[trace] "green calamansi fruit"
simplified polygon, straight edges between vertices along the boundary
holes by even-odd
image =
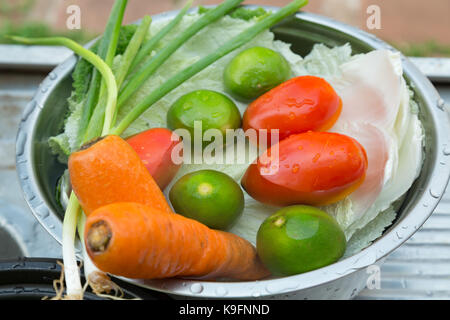
[[[169,128],[173,130],[180,129],[187,129],[191,137],[191,141],[201,138],[203,141],[203,136],[206,131],[210,129],[216,129],[220,131],[222,138],[226,137],[226,130],[231,129],[235,130],[241,127],[241,115],[235,103],[228,97],[221,93],[209,90],[197,90],[182,96],[172,105],[167,114],[167,123]],[[196,122],[201,125],[200,137],[194,137],[195,127]],[[215,141],[206,141],[202,144],[204,146]]]
[[[238,219],[242,214],[244,207],[244,195],[242,190],[238,184],[230,177],[222,172],[211,170],[202,170],[187,174],[181,178],[175,183],[170,191],[169,196],[172,205],[177,213],[189,218],[194,219],[214,229],[225,230],[229,229]]]
[[[225,87],[235,96],[239,98],[248,100],[257,98],[268,91],[289,79],[291,75],[290,65],[284,57],[278,53],[270,49],[262,47],[253,47],[242,52],[232,59],[226,68],[224,74]]]
[[[258,254],[265,265],[274,275],[285,276],[302,273],[320,268],[333,263],[340,259],[344,254],[346,247],[346,237],[335,219],[323,211],[311,206],[296,205],[284,208],[265,220],[260,227],[257,234],[257,248]]]

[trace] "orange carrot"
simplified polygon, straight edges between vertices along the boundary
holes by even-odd
[[[69,158],[69,170],[72,187],[84,211],[88,216],[96,209],[108,204],[125,201],[136,202],[152,206],[166,212],[172,212],[170,207],[162,192],[133,148],[124,140],[118,136],[110,135],[90,145],[86,146],[79,151],[72,154]]]
[[[257,280],[270,275],[258,258],[255,248],[247,241],[231,233],[213,230],[196,221],[177,214],[169,215],[157,209],[137,203],[127,203],[123,202],[108,205],[98,209],[87,218],[85,233],[85,241],[88,252],[95,265],[104,272],[136,279],[156,279],[174,277],[192,277],[205,279],[226,278],[241,280]]]

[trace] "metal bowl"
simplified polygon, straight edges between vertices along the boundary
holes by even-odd
[[[425,161],[420,175],[408,192],[398,212],[398,216],[394,224],[377,240],[371,245],[357,254],[326,267],[299,275],[270,280],[247,282],[217,282],[175,279],[152,281],[131,281],[135,284],[181,297],[208,298],[271,298],[282,299],[286,298],[301,299],[345,299],[352,298],[365,287],[369,274],[366,267],[373,265],[380,265],[386,256],[411,237],[432,213],[444,192],[450,175],[450,131],[446,113],[439,95],[429,80],[404,57],[402,57],[405,78],[414,91],[415,97],[420,109],[420,116],[425,132]],[[62,211],[55,199],[55,191],[56,181],[65,168],[51,153],[47,142],[48,138],[60,132],[63,124],[72,83],[71,72],[77,60],[74,55],[53,71],[42,84],[36,95],[24,111],[17,138],[17,169],[24,196],[37,220],[60,242],[62,233]],[[292,49],[297,53],[303,55],[309,53],[315,43],[323,43],[329,46],[336,46],[350,43],[355,53],[364,53],[376,49],[396,50],[372,35],[322,16],[306,13],[299,13],[274,27],[273,31],[278,39],[292,44]],[[156,19],[169,19],[175,16],[177,12],[169,12],[152,17]],[[265,7],[270,10],[278,10],[273,7]]]

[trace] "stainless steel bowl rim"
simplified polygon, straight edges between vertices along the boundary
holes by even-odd
[[[253,298],[285,294],[292,292],[324,285],[374,264],[408,240],[433,212],[444,192],[450,176],[450,129],[446,112],[441,106],[439,94],[427,78],[410,62],[402,55],[404,72],[424,98],[436,126],[438,155],[430,176],[429,191],[422,194],[416,206],[399,222],[381,237],[368,247],[357,254],[320,269],[298,275],[268,280],[245,282],[219,282],[178,279],[152,280],[125,280],[144,287],[176,295],[200,298]],[[23,113],[17,137],[16,150],[16,161],[19,180],[26,200],[36,218],[49,233],[61,244],[62,224],[56,213],[51,212],[37,184],[35,172],[31,162],[33,149],[31,136],[33,135],[34,126],[45,101],[60,79],[70,73],[76,62],[76,57],[72,56],[51,72],[41,85],[36,94]],[[373,35],[329,18],[310,13],[300,12],[295,16],[305,21],[318,24],[347,34],[366,43],[375,49],[396,50]],[[154,20],[174,18],[178,11],[172,11],[153,16]],[[280,8],[269,6],[262,6],[268,10],[277,10]]]

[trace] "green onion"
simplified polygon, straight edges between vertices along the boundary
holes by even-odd
[[[136,56],[149,29],[152,19],[150,16],[145,16],[142,21],[135,33],[122,57],[122,59],[118,69],[115,75],[118,88],[120,88],[126,76],[127,75]]]
[[[102,60],[103,58],[107,65],[111,66],[115,55],[121,26],[125,10],[128,0],[117,0],[114,5],[107,23],[105,31],[100,41],[97,53]],[[85,142],[83,138],[88,127],[89,122],[95,107],[102,96],[104,91],[103,82],[98,70],[94,69],[89,88],[88,94],[82,110],[77,137],[77,145],[78,147]]]
[[[180,72],[168,80],[156,90],[154,91],[140,103],[134,107],[110,133],[118,135],[122,134],[128,127],[135,120],[150,107],[159,100],[184,82],[224,56],[248,42],[263,31],[271,27],[286,17],[292,15],[309,2],[306,0],[295,0],[283,8],[261,20],[251,27],[241,33],[223,45],[214,52],[198,61],[194,64]]]
[[[99,71],[105,82],[107,87],[106,114],[114,114],[116,109],[117,93],[118,91],[114,75],[109,66],[97,55],[73,41],[67,38],[60,37],[44,38],[28,38],[13,36],[8,37],[17,42],[30,45],[49,45],[64,46],[70,49],[83,58],[95,66],[95,68]],[[108,134],[112,121],[112,116],[110,116],[105,118],[105,122],[102,134]]]
[[[81,284],[80,275],[76,259],[75,248],[76,227],[77,227],[78,216],[80,211],[80,205],[76,195],[72,192],[70,196],[68,206],[65,213],[63,223],[63,236],[62,240],[63,254],[64,268],[67,296],[72,299],[82,299],[83,296],[83,292]]]
[[[145,16],[129,43],[124,53],[119,67],[116,73],[116,80],[117,86],[119,89],[127,75],[131,64],[143,41],[149,28],[151,21],[151,17]],[[104,96],[102,95],[93,113],[86,130],[85,135],[82,141],[85,142],[94,139],[102,134],[102,125],[107,131],[113,124],[117,110],[112,115],[105,113]]]
[[[120,92],[118,100],[118,107],[120,108],[130,97],[171,55],[187,41],[205,27],[215,21],[222,17],[242,2],[244,0],[227,0],[214,9],[208,12],[183,31],[177,38],[172,41],[152,58],[148,60],[139,72],[135,74]]]
[[[162,29],[154,36],[142,46],[132,64],[129,70],[134,70],[138,64],[139,64],[153,51],[156,46],[161,40],[163,38],[179,23],[187,12],[190,7],[191,7],[193,0],[189,0],[183,9],[179,12],[177,16],[173,19]]]

